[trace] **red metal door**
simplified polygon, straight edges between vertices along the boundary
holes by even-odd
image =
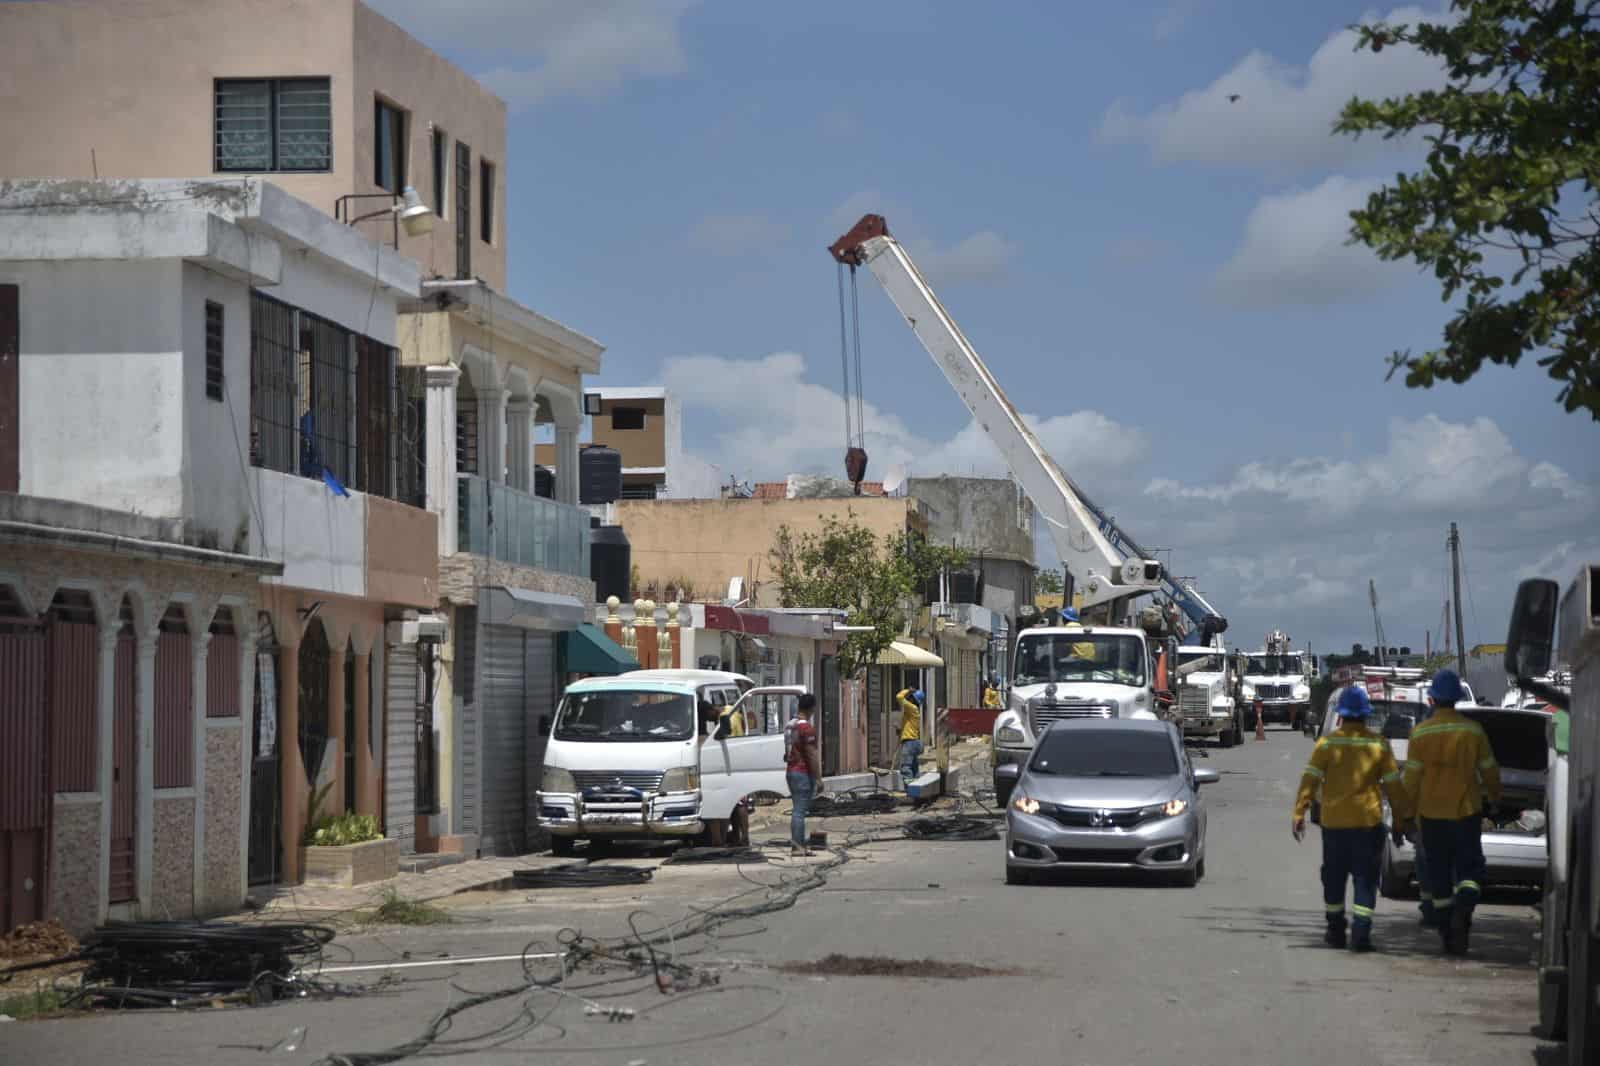
[[[46,896],[45,883],[49,811],[48,748],[47,641],[43,628],[25,623],[0,627],[0,932],[44,916]]]
[[[115,903],[136,899],[137,893],[135,839],[135,826],[137,771],[137,640],[132,634],[126,633],[118,639],[114,678],[114,726],[109,901]]]

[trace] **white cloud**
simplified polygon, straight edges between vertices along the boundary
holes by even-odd
[[[681,20],[695,0],[500,0],[372,0],[375,8],[432,46],[458,48],[484,61],[476,76],[515,110],[561,94],[596,96],[616,91],[630,78],[675,76],[687,70],[688,62],[681,35]]]
[[[841,476],[844,445],[843,399],[837,391],[805,380],[806,362],[798,353],[782,352],[755,359],[732,359],[708,354],[667,359],[663,374],[665,386],[681,398],[687,415],[709,415],[716,429],[714,448],[705,456],[742,479],[778,479],[790,473],[817,473]],[[916,432],[906,421],[867,402],[863,409],[871,479],[879,479],[898,466],[911,475],[964,474],[1005,474],[1004,461],[979,427],[970,421],[949,438]],[[1147,444],[1143,433],[1090,410],[1041,417],[1024,415],[1048,451],[1081,478],[1093,479],[1132,469],[1146,454]]]
[[[1343,105],[1353,96],[1379,99],[1440,85],[1445,77],[1438,62],[1409,46],[1394,46],[1376,54],[1369,50],[1355,51],[1356,33],[1345,27],[1327,37],[1302,67],[1253,49],[1211,84],[1143,113],[1124,100],[1114,101],[1103,118],[1099,135],[1110,142],[1147,144],[1157,159],[1230,165],[1250,164],[1274,167],[1329,166],[1394,151],[1397,145],[1369,135],[1359,140],[1332,134],[1332,126]],[[1412,6],[1396,9],[1385,15],[1371,11],[1358,20],[1366,24],[1380,19],[1391,24],[1450,21],[1452,15]]]
[[[700,220],[689,233],[687,241],[692,250],[711,255],[736,255],[749,251],[752,245],[769,245],[787,240],[790,233],[790,226],[761,213],[726,213],[708,215]]]
[[[1239,306],[1258,307],[1286,304],[1325,305],[1373,295],[1405,281],[1415,269],[1403,262],[1383,262],[1365,245],[1349,244],[1350,212],[1363,204],[1382,182],[1333,176],[1310,188],[1263,196],[1248,216],[1242,243],[1213,279],[1218,296]]]

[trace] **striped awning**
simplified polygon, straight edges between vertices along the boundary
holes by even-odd
[[[887,665],[906,666],[918,668],[929,667],[944,667],[944,662],[939,656],[908,642],[894,641],[881,651],[876,661],[878,665]]]

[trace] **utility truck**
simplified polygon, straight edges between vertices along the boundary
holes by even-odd
[[[1233,662],[1218,636],[1209,647],[1185,645],[1179,646],[1177,654],[1177,705],[1184,737],[1213,737],[1224,747],[1235,746],[1243,740],[1244,729],[1243,714],[1234,694]]]
[[[1262,650],[1240,655],[1237,699],[1253,718],[1255,703],[1260,702],[1263,722],[1282,722],[1298,729],[1310,712],[1311,666],[1307,652],[1293,650],[1289,636],[1280,629],[1269,634]]]

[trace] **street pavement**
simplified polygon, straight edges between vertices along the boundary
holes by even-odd
[[[1323,947],[1316,830],[1297,845],[1288,831],[1292,796],[1311,741],[1277,729],[1265,741],[1205,754],[1223,780],[1205,790],[1209,813],[1208,876],[1193,890],[1123,878],[1078,878],[1024,888],[1004,885],[1001,842],[867,843],[789,909],[670,943],[664,952],[719,983],[663,996],[652,980],[590,965],[568,978],[567,994],[519,991],[457,1015],[432,1054],[452,1050],[451,1061],[648,1064],[929,1063],[1061,1063],[1103,1066],[1211,1064],[1541,1066],[1559,1061],[1554,1048],[1533,1039],[1535,900],[1525,895],[1494,895],[1475,921],[1471,958],[1441,958],[1435,936],[1417,927],[1415,904],[1380,900],[1376,955],[1359,956]],[[804,877],[805,865],[782,859],[764,865],[661,867],[650,884],[589,890],[477,891],[449,899],[450,925],[384,928],[340,937],[326,964],[404,963],[385,980],[372,970],[330,975],[365,994],[252,1009],[115,1014],[0,1025],[0,1063],[308,1063],[336,1053],[376,1052],[414,1038],[439,1011],[470,996],[522,987],[522,963],[461,963],[464,956],[556,951],[563,928],[603,937],[642,933],[709,909],[741,907],[766,895],[759,885]],[[783,973],[784,964],[814,962],[834,953],[910,963],[895,977]],[[921,977],[926,961],[983,965],[1002,974],[961,979]],[[836,845],[853,828],[892,824],[886,818],[821,821]],[[599,1005],[632,1009],[632,1021],[585,1013]],[[627,853],[602,861],[651,866],[660,860]],[[534,978],[553,972],[551,962],[529,961]],[[301,1028],[305,1032],[292,1053],[279,1043]]]

